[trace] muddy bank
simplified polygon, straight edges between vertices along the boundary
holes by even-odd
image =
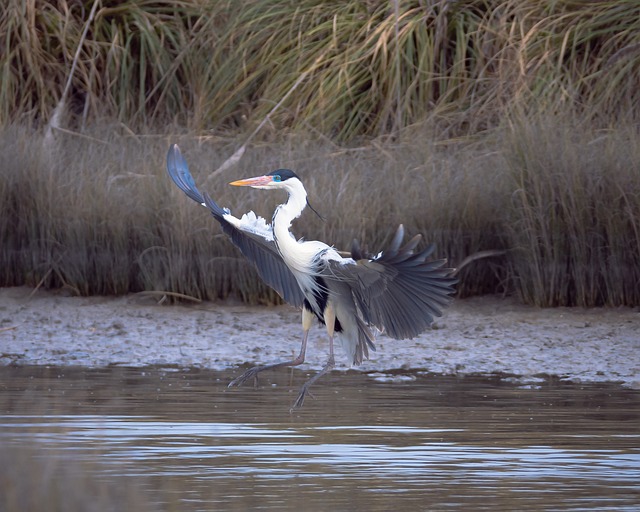
[[[210,303],[164,306],[142,296],[81,298],[40,291],[32,296],[29,288],[0,288],[0,364],[22,364],[104,366],[114,364],[130,366],[163,365],[195,366],[213,369],[224,369],[238,365],[270,362],[289,357],[298,351],[301,331],[299,313],[291,307],[249,307],[242,305]],[[443,374],[507,373],[531,380],[540,375],[555,375],[576,381],[615,381],[640,389],[640,310],[627,308],[572,308],[540,309],[522,305],[511,299],[483,297],[455,301],[433,328],[414,340],[395,341],[380,333],[377,340],[377,351],[359,370],[382,373],[375,378],[384,379],[386,372],[399,369],[414,369]],[[325,332],[319,326],[311,331],[305,369],[318,369],[326,359],[327,347]],[[339,347],[337,359],[339,369],[348,369]]]

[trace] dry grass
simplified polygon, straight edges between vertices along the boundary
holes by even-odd
[[[527,302],[546,306],[572,304],[587,306],[598,304],[638,304],[640,284],[640,146],[637,129],[624,129],[595,132],[576,123],[569,129],[548,119],[516,126],[509,142],[508,165],[512,168],[515,187],[511,204],[512,221],[507,225],[513,254],[514,274],[519,281],[517,288]]]
[[[220,202],[239,212],[256,207],[267,219],[279,197],[229,189],[225,182],[285,165],[303,175],[314,204],[328,218],[326,223],[309,214],[295,225],[298,234],[348,248],[354,236],[376,250],[400,221],[412,232],[424,232],[455,265],[479,250],[502,249],[506,257],[480,260],[461,271],[460,295],[517,291],[527,302],[543,305],[640,304],[640,145],[636,128],[640,114],[640,5],[634,1],[511,0],[322,2],[317,0],[232,2],[219,0],[34,1],[8,0],[0,4],[0,146],[4,159],[0,181],[0,285],[64,286],[78,294],[116,294],[146,290],[165,290],[205,299],[235,295],[250,302],[278,300],[260,282],[208,218],[170,185],[163,169],[168,144],[179,142],[201,184]],[[245,142],[256,126],[263,126],[236,167],[208,176]],[[60,104],[67,105],[55,126],[69,128],[73,133],[56,130],[56,142],[39,134]],[[71,75],[69,98],[62,93]]]
[[[410,233],[420,232],[438,245],[437,255],[447,257],[455,265],[478,250],[506,249],[507,257],[481,260],[462,270],[459,291],[461,296],[491,292],[518,292],[526,302],[542,305],[640,304],[640,144],[635,130],[589,131],[586,127],[576,131],[573,123],[549,118],[535,122],[529,120],[496,130],[482,140],[434,144],[425,129],[397,142],[374,141],[366,146],[348,148],[292,136],[280,142],[250,147],[238,166],[211,178],[211,174],[239,144],[231,140],[174,135],[130,135],[114,125],[97,128],[90,133],[102,143],[62,134],[55,152],[40,149],[41,136],[25,129],[7,128],[0,136],[0,147],[6,162],[0,183],[0,230],[3,242],[0,252],[0,285],[65,286],[80,294],[117,294],[147,290],[166,290],[207,300],[234,295],[251,302],[273,302],[278,298],[264,287],[208,214],[176,189],[166,175],[164,158],[170,142],[179,142],[201,187],[238,215],[252,208],[268,219],[282,195],[227,187],[226,182],[284,166],[294,168],[306,182],[312,204],[327,218],[324,222],[308,211],[294,226],[296,235],[333,242],[339,249],[348,249],[354,236],[377,251],[401,221]]]
[[[73,121],[81,125],[106,115],[116,118],[136,130],[153,123],[177,122],[196,130],[252,129],[287,93],[304,72],[307,76],[272,118],[273,128],[319,133],[345,141],[361,135],[380,136],[431,119],[450,134],[474,132],[495,126],[514,109],[555,111],[571,109],[595,120],[636,114],[640,97],[640,4],[633,0],[600,0],[587,2],[534,0],[394,1],[385,0],[344,2],[267,0],[232,2],[220,0],[101,0],[84,41],[81,36],[94,2],[7,0],[0,5],[0,124],[25,118],[48,122],[62,95],[77,49],[81,48],[68,100]]]

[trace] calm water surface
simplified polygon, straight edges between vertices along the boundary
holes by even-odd
[[[361,373],[334,373],[318,384],[302,410],[288,413],[305,373],[273,372],[261,378],[260,386],[227,390],[226,385],[238,372],[213,372],[195,369],[127,368],[88,369],[0,366],[0,457],[18,461],[0,470],[0,494],[38,495],[45,511],[52,486],[105,494],[135,487],[138,494],[117,499],[146,501],[152,510],[456,510],[640,510],[640,392],[609,384],[578,385],[548,379],[534,386],[522,386],[499,377],[446,377],[415,374],[407,381],[380,383]],[[99,492],[79,482],[102,483]],[[20,508],[19,496],[14,498],[13,510]],[[57,460],[65,472],[54,470]]]

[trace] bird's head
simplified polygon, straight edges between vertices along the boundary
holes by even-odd
[[[290,200],[300,203],[300,212],[307,205],[321,220],[325,220],[309,203],[307,199],[307,193],[299,177],[292,171],[288,169],[277,169],[265,175],[252,178],[238,180],[230,183],[230,185],[237,186],[249,186],[253,188],[266,190],[273,189],[283,189],[289,194]]]
[[[277,169],[265,175],[251,178],[243,179],[231,182],[230,185],[237,186],[249,186],[253,188],[268,190],[271,189],[284,189],[291,192],[293,188],[301,186],[301,182],[297,175],[292,171],[288,169]]]

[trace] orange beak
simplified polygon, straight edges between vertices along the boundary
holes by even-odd
[[[258,177],[243,179],[231,182],[229,185],[238,186],[265,186],[269,184],[273,181],[272,176],[260,176]]]

